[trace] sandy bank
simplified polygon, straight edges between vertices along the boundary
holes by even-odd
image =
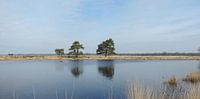
[[[150,55],[146,56],[121,56],[113,55],[115,56],[110,56],[104,57],[106,56],[90,55],[82,55],[75,59],[82,60],[200,60],[200,56],[179,56],[181,55],[173,56],[175,55],[171,56],[148,56]],[[71,58],[67,56],[60,56],[52,55],[50,56],[0,56],[0,61],[9,60],[74,60],[74,58]]]

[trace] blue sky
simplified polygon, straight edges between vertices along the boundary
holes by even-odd
[[[97,47],[100,42],[109,38],[113,38],[116,44],[116,51],[121,53],[150,52],[195,52],[200,46],[200,0],[0,0],[0,54],[15,53],[53,53],[55,48],[65,48],[66,52],[70,45],[74,40],[78,40],[85,45],[85,53],[94,53]]]

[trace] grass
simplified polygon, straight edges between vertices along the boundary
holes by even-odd
[[[172,86],[177,86],[177,80],[175,76],[171,77],[168,81],[165,82]]]
[[[185,94],[185,99],[200,99],[200,84],[196,84],[196,85],[190,87],[189,91]]]
[[[196,84],[191,84],[188,88],[184,89],[182,88],[185,86],[176,86],[176,87],[169,85],[170,86],[166,85],[164,85],[168,87],[163,87],[166,89],[153,89],[153,87],[148,86],[144,86],[143,84],[136,82],[131,82],[129,83],[127,99],[200,99],[200,83]]]
[[[183,80],[184,81],[193,82],[191,83],[200,82],[200,72],[199,71],[197,72],[193,72],[187,75]]]
[[[164,83],[164,88],[159,91],[157,90],[152,90],[152,88],[150,87],[145,87],[139,83],[135,83],[135,82],[130,84],[129,89],[128,99],[200,99],[200,73],[199,71],[197,72],[193,72],[187,75],[183,80],[184,81],[191,82],[193,83],[186,83],[190,85],[181,85],[179,81],[179,84],[176,77],[174,76],[173,76],[168,80]],[[183,82],[181,82],[181,83],[185,83]],[[185,88],[187,89],[184,89]]]
[[[151,89],[153,88],[146,87],[141,84],[137,82],[133,82],[135,83],[131,83],[129,84],[128,95],[128,99],[157,99],[156,96],[155,92],[153,92],[155,91]]]
[[[161,84],[165,87],[161,87],[160,89],[155,89],[155,87],[150,86],[146,86],[140,82],[129,82],[128,85],[129,83],[128,89],[127,98],[120,98],[123,99],[200,99],[200,83],[189,83],[189,85],[182,85],[178,83],[177,82],[177,86],[173,86],[167,83]],[[75,96],[74,89],[75,85],[73,83],[73,86],[71,94],[67,94],[66,88],[64,91],[64,98],[67,99],[77,99],[73,96]],[[109,92],[107,97],[107,95],[106,94],[105,99],[115,99],[114,94],[114,90],[112,85]],[[32,88],[33,99],[37,99],[36,95],[37,95],[35,91],[35,87],[33,85]],[[20,99],[18,95],[16,94],[15,87],[13,90],[13,99]],[[59,99],[58,89],[56,87],[55,92],[55,99]],[[89,95],[87,99],[91,99],[93,98],[89,98]],[[79,98],[82,99],[84,98]]]

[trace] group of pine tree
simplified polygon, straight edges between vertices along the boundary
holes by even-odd
[[[111,38],[109,39],[108,39],[99,44],[96,51],[96,54],[100,55],[104,55],[106,56],[115,54],[115,48],[114,44],[115,45],[113,40]],[[80,50],[84,50],[84,48],[83,44],[82,44],[78,41],[74,41],[69,49],[70,52],[66,55],[72,55],[78,57],[79,55],[83,55],[83,52]],[[65,53],[64,54],[64,49],[55,49],[55,53],[60,56],[64,55]]]

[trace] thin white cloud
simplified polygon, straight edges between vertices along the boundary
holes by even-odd
[[[114,0],[30,0],[8,1],[0,0],[0,46],[1,44],[0,52],[10,52],[3,50],[10,49],[16,49],[18,52],[28,50],[27,52],[37,52],[43,50],[46,52],[51,52],[53,48],[62,47],[67,48],[73,40],[80,40],[86,47],[86,52],[94,52],[97,44],[103,40],[110,37],[116,40],[117,45],[132,44],[138,44],[137,46],[140,50],[145,47],[139,44],[146,44],[154,46],[159,45],[154,43],[164,42],[168,45],[172,42],[180,42],[187,40],[194,48],[194,43],[187,37],[200,36],[199,27],[200,21],[198,17],[200,14],[196,13],[200,10],[198,6],[191,6],[191,1],[157,0],[129,0],[124,3],[126,1]],[[134,47],[126,50],[134,50]],[[43,45],[49,45],[44,47]],[[126,51],[122,49],[121,49],[121,51]]]

